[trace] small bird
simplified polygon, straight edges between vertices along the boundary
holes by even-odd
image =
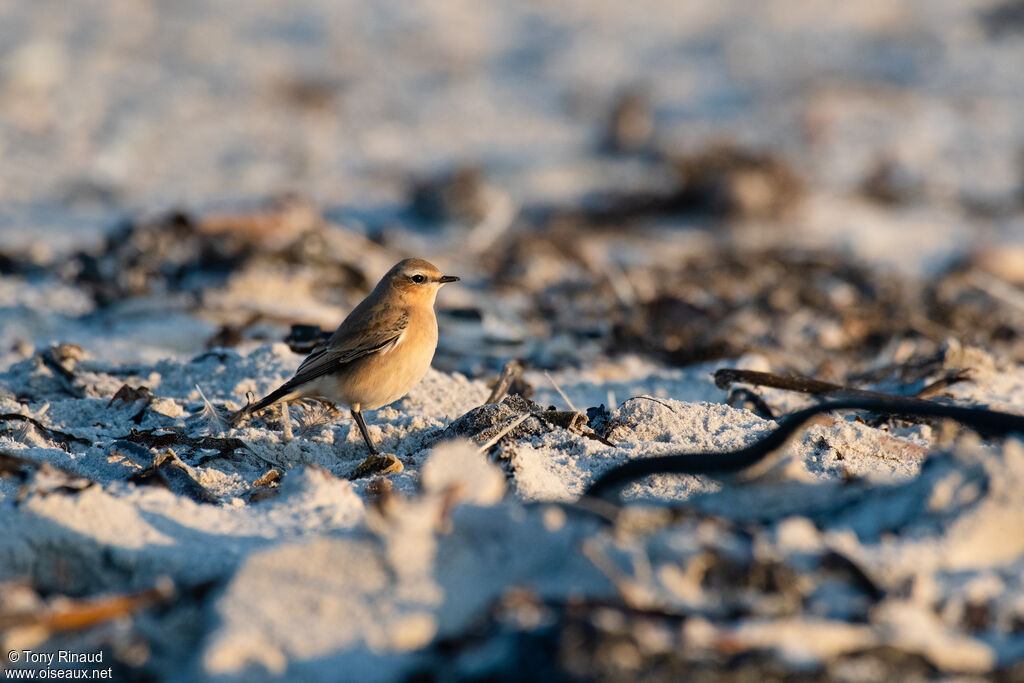
[[[459,277],[441,274],[437,267],[423,259],[411,258],[400,261],[387,272],[368,296],[352,310],[325,344],[316,348],[304,359],[291,379],[259,401],[237,412],[231,422],[236,423],[243,417],[279,402],[308,397],[317,397],[348,406],[372,455],[379,455],[361,412],[380,408],[398,400],[420,381],[431,364],[438,338],[437,324],[433,307],[438,290],[443,284],[459,281]]]

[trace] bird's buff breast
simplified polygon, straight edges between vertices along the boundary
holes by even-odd
[[[436,322],[417,335],[408,330],[394,347],[383,353],[377,353],[351,363],[343,373],[322,378],[318,393],[333,401],[350,406],[358,405],[361,410],[373,410],[390,404],[406,395],[422,378],[430,366],[436,347],[437,339]]]

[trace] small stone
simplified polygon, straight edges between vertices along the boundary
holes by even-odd
[[[351,479],[356,479],[373,474],[377,474],[384,475],[398,473],[404,470],[404,466],[395,454],[388,453],[383,454],[372,454],[356,467]]]

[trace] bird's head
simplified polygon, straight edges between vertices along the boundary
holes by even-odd
[[[409,258],[397,263],[382,279],[381,284],[397,292],[407,303],[424,303],[432,305],[437,292],[442,285],[460,280],[457,276],[443,275],[436,266],[425,260],[417,258]]]

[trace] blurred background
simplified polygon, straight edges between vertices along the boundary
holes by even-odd
[[[479,376],[518,356],[541,368],[586,363],[630,353],[677,366],[758,352],[775,368],[842,380],[881,362],[943,351],[951,342],[983,344],[1020,361],[1024,289],[1024,4],[1018,0],[934,0],[715,2],[431,2],[44,0],[0,2],[0,368],[55,342],[74,342],[100,360],[136,362],[285,339],[293,323],[332,328],[396,259],[422,255],[467,281],[443,293],[438,367]]]

